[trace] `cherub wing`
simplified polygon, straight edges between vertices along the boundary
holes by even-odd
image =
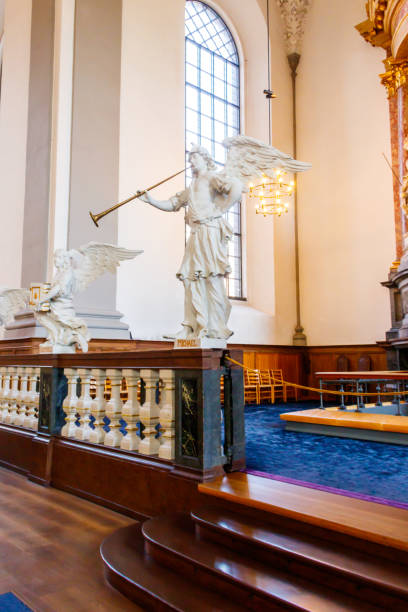
[[[121,261],[132,259],[143,253],[143,250],[131,250],[104,243],[91,242],[82,246],[74,252],[75,272],[75,292],[83,291],[90,283],[106,272],[115,272]]]
[[[223,171],[225,175],[239,178],[245,184],[263,174],[270,175],[271,169],[276,168],[281,168],[293,173],[307,171],[311,166],[311,164],[293,159],[291,156],[254,138],[242,135],[228,138],[223,141],[223,145],[227,150],[227,159]]]
[[[18,289],[0,288],[0,326],[4,326],[11,323],[17,313],[27,307],[29,300],[30,293],[28,289]]]

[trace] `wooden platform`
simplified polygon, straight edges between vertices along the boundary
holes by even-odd
[[[408,552],[408,511],[401,509],[347,497],[242,473],[234,473],[207,483],[199,484],[199,491],[205,495],[224,499],[239,505],[258,509],[306,523]]]
[[[408,417],[388,414],[377,414],[351,411],[330,408],[322,410],[317,408],[301,411],[290,412],[281,414],[280,418],[287,422],[286,429],[293,431],[303,431],[301,432],[354,438],[375,441],[408,445]]]

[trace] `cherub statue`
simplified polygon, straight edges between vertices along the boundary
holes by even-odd
[[[226,139],[223,143],[228,152],[226,162],[222,171],[217,171],[216,165],[205,148],[194,144],[189,154],[193,177],[190,185],[183,191],[165,201],[157,201],[147,192],[139,198],[161,210],[171,212],[177,211],[182,207],[187,207],[187,222],[191,229],[183,260],[177,276],[183,282],[185,291],[184,318],[181,330],[175,338],[210,338],[226,340],[234,333],[227,326],[231,308],[226,291],[224,279],[231,271],[228,259],[228,243],[234,232],[224,216],[228,209],[241,199],[241,194],[247,191],[247,184],[264,173],[268,175],[273,168],[282,168],[292,172],[301,172],[310,168],[310,164],[298,161],[286,154],[253,138],[241,135]]]
[[[11,289],[3,287],[4,288],[0,288],[0,327],[3,328],[12,322],[16,314],[27,307],[29,301],[30,293],[28,289]]]
[[[60,249],[55,250],[54,261],[56,271],[47,295],[39,303],[35,312],[35,316],[48,332],[48,337],[43,346],[50,347],[54,353],[74,353],[77,345],[86,353],[88,349],[89,333],[85,322],[76,316],[73,300],[75,294],[84,290],[93,281],[107,271],[115,272],[121,261],[134,258],[144,252],[140,250],[130,250],[108,244],[92,242],[77,249],[68,250]],[[44,307],[49,309],[44,312]]]

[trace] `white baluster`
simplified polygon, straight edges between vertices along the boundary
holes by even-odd
[[[79,427],[76,428],[75,437],[80,440],[89,440],[91,431],[90,422],[90,410],[92,402],[92,399],[90,395],[90,387],[91,369],[79,369],[78,373],[81,379],[81,394],[77,404],[77,411],[80,415]]]
[[[171,460],[175,459],[175,374],[174,370],[160,370],[159,375],[162,382],[162,386],[160,398],[160,407],[159,418],[161,432],[159,454],[160,458]]]
[[[26,401],[27,397],[28,379],[28,372],[29,368],[21,367],[17,371],[20,377],[20,389],[17,400],[18,402],[18,414],[15,419],[14,424],[17,426],[23,426],[24,421],[26,416],[27,406]]]
[[[35,414],[35,399],[34,390],[36,386],[36,377],[35,368],[26,368],[27,378],[27,392],[24,400],[26,407],[26,414],[23,423],[23,427],[27,428],[31,428]]]
[[[137,423],[139,418],[140,406],[137,396],[138,392],[138,383],[140,380],[140,374],[139,370],[127,369],[123,369],[123,375],[126,379],[128,392],[128,398],[122,409],[122,417],[125,422],[126,420],[126,435],[122,437],[120,445],[122,449],[129,450],[137,450],[139,445],[140,439],[137,434]]]
[[[0,420],[1,422],[1,417],[3,401],[3,394],[4,388],[5,376],[6,368],[4,367],[0,367]]]
[[[159,377],[157,371],[149,369],[141,369],[140,375],[145,384],[145,400],[140,409],[140,420],[144,426],[142,433],[145,437],[140,441],[138,452],[142,454],[151,455],[158,454],[160,443],[157,437],[157,432],[156,427],[159,422],[159,407],[156,401],[156,390]]]
[[[34,368],[32,393],[34,409],[34,413],[31,420],[31,424],[30,428],[36,431],[38,430],[38,426],[39,404],[39,395],[40,397],[39,384],[37,389],[37,384],[40,374],[40,368]]]
[[[13,424],[17,415],[17,408],[18,386],[19,378],[17,372],[17,368],[12,367],[14,368],[10,368],[11,374],[11,388],[9,396],[10,399],[9,404],[9,410],[5,420],[5,422],[9,424]]]
[[[77,391],[78,370],[75,368],[71,369],[67,368],[64,373],[68,381],[68,390],[67,395],[64,400],[62,408],[66,416],[65,419],[65,424],[62,428],[61,432],[61,436],[70,438],[75,437],[75,433],[77,428],[76,424],[77,404],[78,400]]]
[[[8,409],[7,396],[9,392],[9,385],[10,379],[8,373],[8,369],[5,367],[1,367],[0,369],[2,384],[0,395],[0,421],[3,423],[8,413]]]
[[[122,402],[120,395],[122,376],[122,371],[119,369],[108,369],[106,373],[111,382],[112,389],[111,394],[111,398],[106,405],[106,415],[110,421],[109,425],[110,431],[105,436],[104,445],[114,447],[120,446],[123,435],[120,431],[120,422],[122,411]]]
[[[102,369],[92,369],[91,374],[95,380],[96,390],[96,397],[92,402],[90,410],[91,414],[94,418],[94,429],[91,430],[90,437],[90,442],[102,444],[104,441],[106,433],[104,429],[104,421],[106,402],[104,395],[105,387],[106,371]]]

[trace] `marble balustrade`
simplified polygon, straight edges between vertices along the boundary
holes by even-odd
[[[67,393],[63,401],[62,408],[65,417],[61,432],[62,437],[74,439],[153,456],[173,461],[175,454],[175,375],[172,369],[111,369],[65,368],[64,373],[67,379]],[[0,422],[14,426],[37,430],[38,426],[40,367],[14,367],[0,367]]]
[[[175,458],[175,370],[165,369],[103,368],[95,369],[66,368],[64,372],[68,382],[68,392],[63,403],[65,421],[60,436],[90,442],[96,444],[171,460]]]
[[[0,422],[6,424],[33,430],[38,430],[39,390],[38,382],[41,368],[35,367],[16,367],[8,366],[0,368]]]

